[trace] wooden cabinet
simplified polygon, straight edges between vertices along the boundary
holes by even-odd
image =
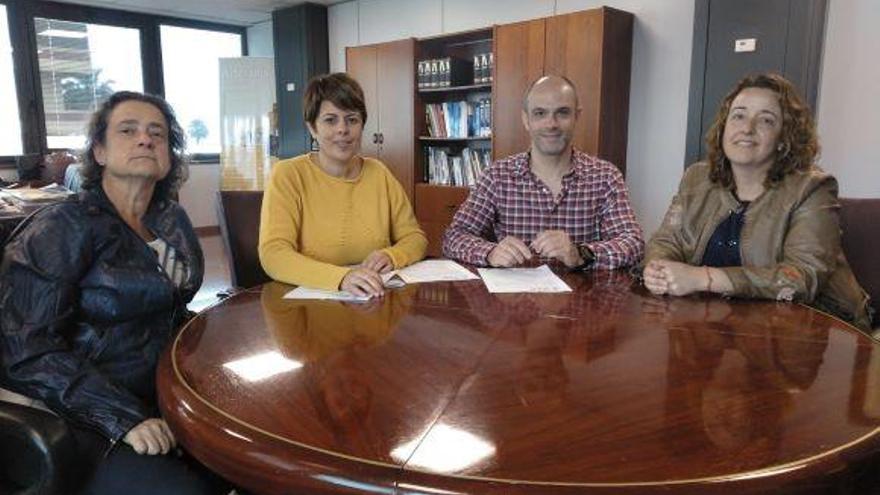
[[[574,140],[577,148],[612,162],[625,173],[633,15],[626,12],[604,7],[596,9],[496,27],[496,73],[495,96],[498,103],[493,106],[495,127],[494,147],[496,158],[525,150],[529,145],[529,138],[521,123],[521,105],[522,97],[531,82],[541,75],[557,74],[568,78],[576,85],[581,112]]]
[[[428,104],[487,95],[492,101],[491,138],[443,139],[453,154],[469,148],[491,149],[492,158],[497,159],[529,149],[530,139],[522,124],[522,97],[530,83],[542,75],[556,74],[568,77],[576,85],[581,112],[573,144],[586,152],[611,161],[625,173],[633,16],[629,13],[605,7],[595,9],[461,33],[416,40],[412,39],[346,49],[348,71],[363,85],[370,115],[364,132],[363,153],[382,159],[402,183],[414,204],[417,217],[428,235],[430,256],[440,256],[442,236],[456,209],[467,196],[469,188],[431,185],[426,172],[426,147],[437,145],[439,140],[428,137],[425,113]],[[494,54],[494,77],[491,85],[467,85],[436,90],[419,90],[416,85],[418,60],[450,56],[466,60],[486,49]]]
[[[440,186],[421,183],[415,185],[415,212],[421,226],[425,232],[429,240],[427,256],[440,257],[442,253],[442,239],[445,231],[458,207],[467,197],[470,189],[463,187]]]
[[[494,89],[493,122],[494,140],[493,145],[494,155],[496,159],[526,150],[530,144],[529,136],[522,123],[522,101],[523,95],[531,82],[544,74],[545,32],[545,19],[534,20],[499,26],[495,27],[495,60],[496,82]]]
[[[386,165],[401,183],[409,198],[413,202],[414,168],[414,158],[416,138],[415,115],[415,39],[407,39],[386,43],[346,48],[347,72],[360,83],[364,91],[368,116],[364,129],[362,141],[362,151],[365,156],[378,158]]]

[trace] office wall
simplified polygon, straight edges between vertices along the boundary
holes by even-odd
[[[219,164],[202,164],[190,166],[190,177],[180,190],[179,197],[180,204],[184,207],[194,227],[214,226],[218,224],[215,205],[217,192],[219,188],[220,179]]]
[[[694,2],[689,0],[509,0],[499,9],[499,2],[491,0],[355,0],[329,7],[330,69],[338,72],[345,68],[345,47],[387,41],[411,36],[418,37],[442,34],[599,7],[604,5],[631,12],[635,15],[627,168],[627,180],[634,208],[648,235],[658,227],[683,170]]]
[[[880,45],[880,32],[876,28],[880,23],[880,3],[875,0],[844,0],[829,2],[823,63],[819,89],[818,112],[818,129],[823,150],[820,162],[825,169],[835,174],[840,182],[840,195],[851,197],[880,197],[880,83],[880,67],[877,63],[876,47]]]
[[[247,28],[246,33],[248,45],[248,56],[274,57],[273,25],[271,20],[251,26]]]

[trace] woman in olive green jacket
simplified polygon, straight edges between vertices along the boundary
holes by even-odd
[[[733,296],[803,302],[840,317],[865,331],[871,329],[867,295],[857,283],[841,249],[836,180],[814,164],[819,148],[814,124],[809,111],[790,82],[774,73],[745,77],[724,100],[707,137],[708,159],[688,168],[659,230],[648,243],[643,274],[646,287],[654,294],[684,295],[703,290]]]

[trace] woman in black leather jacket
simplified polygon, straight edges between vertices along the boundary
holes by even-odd
[[[91,118],[87,147],[83,157],[84,192],[77,200],[48,206],[33,215],[19,227],[4,252],[0,290],[0,386],[37,401],[66,420],[74,433],[82,459],[90,465],[85,489],[86,493],[219,493],[211,475],[191,460],[174,456],[175,439],[157,410],[154,375],[159,354],[187,316],[186,306],[202,283],[204,263],[202,251],[187,215],[171,197],[187,175],[183,157],[184,135],[169,105],[158,97],[121,91],[111,96]]]

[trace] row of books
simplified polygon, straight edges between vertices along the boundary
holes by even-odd
[[[474,55],[473,64],[473,84],[482,84],[491,83],[493,80],[494,56],[490,51],[486,53],[478,54]]]
[[[424,60],[418,62],[418,89],[440,88],[465,85],[470,84],[472,66],[468,61],[453,57],[444,57],[444,58]]]
[[[491,115],[491,99],[487,97],[472,101],[455,101],[430,104],[426,104],[426,118],[429,136],[445,138],[488,137],[491,133],[492,120]]]
[[[467,148],[463,149],[460,155],[453,155],[447,147],[426,147],[427,178],[429,183],[437,185],[464,186],[471,187],[475,185],[484,169],[488,167],[491,161],[490,151]]]

